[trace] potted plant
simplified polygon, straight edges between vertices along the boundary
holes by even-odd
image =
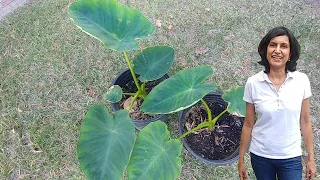
[[[244,90],[242,86],[233,88],[224,93],[222,96],[216,93],[208,93],[215,90],[216,85],[204,83],[205,79],[214,73],[210,66],[201,66],[183,70],[163,81],[151,91],[142,106],[142,110],[151,113],[168,113],[177,112],[181,110],[186,109],[180,114],[179,131],[181,135],[178,139],[182,139],[185,146],[195,157],[207,163],[220,165],[233,162],[237,159],[239,148],[241,129],[244,119],[242,116],[245,114],[245,103],[242,99]],[[202,106],[197,104],[201,100]],[[194,145],[189,145],[191,141]],[[189,120],[183,119],[189,117]],[[198,138],[194,136],[201,136]],[[191,106],[198,105],[195,107]]]
[[[117,110],[114,115],[110,115],[107,111],[105,105],[92,105],[85,116],[83,121],[77,148],[77,153],[81,168],[88,179],[122,179],[125,171],[128,179],[178,179],[181,169],[181,157],[182,145],[180,140],[187,135],[197,130],[205,128],[214,129],[215,122],[226,110],[223,111],[220,116],[212,119],[210,115],[211,111],[202,98],[211,91],[215,89],[215,84],[204,84],[205,79],[213,73],[212,68],[208,66],[197,67],[183,70],[165,80],[155,87],[146,98],[142,107],[153,112],[159,110],[163,113],[166,112],[173,112],[190,107],[199,101],[202,101],[207,110],[209,120],[200,124],[195,128],[185,133],[177,139],[170,139],[166,124],[160,121],[150,123],[140,131],[136,139],[134,124],[129,116],[128,110]],[[237,88],[229,92],[223,97],[228,101],[233,102],[228,105],[228,111],[235,112],[242,111],[242,103],[239,99],[241,92],[241,88]]]
[[[134,57],[133,64],[129,58],[127,51],[135,50],[139,48],[136,40],[145,38],[151,35],[156,30],[150,21],[146,18],[138,11],[123,5],[115,0],[80,0],[71,4],[68,10],[68,15],[81,30],[90,35],[96,38],[102,42],[106,48],[118,51],[123,52],[125,60],[129,68],[119,75],[113,83],[109,91],[106,95],[106,100],[110,101],[114,110],[120,109],[119,104],[127,104],[126,108],[131,112],[140,112],[139,106],[146,97],[149,91],[159,82],[158,79],[162,80],[169,77],[167,73],[173,62],[174,56],[174,49],[168,46],[157,46],[149,47],[144,49]],[[146,113],[140,113],[136,116],[132,115],[138,113],[131,113],[131,117],[140,119],[133,120],[139,130],[150,122],[157,120],[165,121],[168,116],[161,115],[144,117],[147,122],[141,122],[140,117]],[[124,96],[123,103],[117,103]]]

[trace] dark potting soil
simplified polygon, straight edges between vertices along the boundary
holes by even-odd
[[[129,113],[131,119],[136,120],[145,120],[154,118],[158,115],[151,115],[144,112],[140,110],[140,108],[143,102],[143,99],[141,98],[137,98],[137,103],[136,105],[132,107],[131,111]],[[137,90],[137,88],[133,80],[131,81],[124,85],[126,86],[121,87],[124,93],[135,93]],[[164,80],[164,78],[161,78],[154,81],[147,82],[145,87],[147,94],[151,91],[153,87],[154,87]],[[131,96],[124,95],[122,99],[118,104],[119,107],[123,109],[124,100],[125,101]],[[143,83],[138,80],[140,85]]]
[[[196,132],[189,135],[185,138],[191,148],[195,152],[204,158],[214,160],[222,160],[232,155],[235,150],[239,147],[240,143],[240,139],[242,127],[240,118],[227,112],[221,116],[217,122],[213,131],[209,131],[208,128],[202,129]],[[184,126],[183,132],[185,132],[189,129],[195,127],[202,122],[207,121],[207,113],[205,109],[202,105],[198,103],[197,105],[190,108],[185,115]],[[213,118],[217,116],[225,109],[220,104],[212,102],[207,103],[212,112]],[[188,128],[186,126],[189,126]]]

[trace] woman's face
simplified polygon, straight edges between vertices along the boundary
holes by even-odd
[[[285,68],[286,63],[290,57],[290,44],[288,36],[284,35],[282,36],[277,36],[270,40],[270,41],[267,47],[267,59],[271,68],[276,69],[280,69]]]

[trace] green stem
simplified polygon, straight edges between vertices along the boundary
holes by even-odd
[[[142,91],[145,91],[146,82],[143,82],[143,84],[141,86]]]
[[[207,127],[211,124],[208,122],[204,122],[200,124],[196,127],[188,131],[182,135],[177,138],[179,140],[180,140],[191,133],[192,133],[204,127]]]
[[[139,84],[135,74],[133,70],[133,68],[128,57],[126,52],[124,52],[125,57],[127,64],[129,68],[134,81],[136,86],[139,92],[141,89],[141,88]]]
[[[214,118],[212,124],[215,125],[215,124],[220,117],[226,112],[227,112],[227,109],[224,110],[224,111],[220,113],[217,117]]]
[[[201,101],[207,111],[208,117],[208,122],[211,122],[212,120],[212,113],[209,107],[206,102],[202,99],[201,100]]]
[[[134,103],[138,97],[139,95],[139,91],[134,95],[133,99],[130,104],[128,111],[129,111],[129,113],[132,108]]]
[[[146,82],[144,82],[141,87],[140,97],[141,96],[144,100],[146,98],[147,94],[145,90]]]

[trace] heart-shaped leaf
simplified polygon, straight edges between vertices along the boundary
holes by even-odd
[[[133,63],[134,61],[134,69],[135,73],[140,75],[139,78],[141,82],[151,81],[155,80],[161,77],[166,73],[167,73],[173,62],[174,56],[174,49],[168,46],[153,46],[155,47],[146,48],[135,57]]]
[[[83,122],[80,134],[80,138],[78,143],[77,152],[81,168],[88,179],[121,179],[126,165],[128,164],[131,152],[133,148],[135,140],[135,127],[129,116],[128,111],[124,110],[117,111],[114,116],[109,115],[104,105],[92,105],[89,109],[83,120]]]
[[[244,88],[243,86],[239,86],[241,87],[232,88],[223,94],[222,98],[227,102],[228,102],[228,112],[242,115],[243,116],[245,115],[246,109],[246,104],[244,100],[243,101],[244,92]]]
[[[193,68],[187,69],[181,71],[162,82],[152,89],[152,90],[145,99],[141,107],[143,112],[147,112],[153,114],[163,114],[180,111],[191,106],[196,103],[207,94],[211,91],[214,91],[216,87],[214,84],[205,84],[204,82],[206,78],[213,74],[213,69],[209,66],[201,66]]]
[[[165,123],[160,121],[156,121],[148,125],[141,130],[135,144],[130,160],[129,164],[127,168],[128,179],[151,180],[163,180],[176,179],[180,176],[181,163],[181,159],[180,157],[182,149],[182,145],[180,141],[176,139],[169,139],[169,132]]]
[[[105,95],[106,100],[112,103],[114,103],[119,102],[122,98],[122,90],[120,86],[118,85],[114,85],[110,87],[108,91]]]
[[[73,20],[75,24],[85,32],[94,37],[100,40],[107,48],[119,51],[125,51],[137,49],[138,45],[135,39],[141,39],[146,37],[154,32],[155,28],[150,21],[143,16],[140,12],[131,8],[122,5],[115,0],[80,0],[71,4],[68,11],[69,17]]]

